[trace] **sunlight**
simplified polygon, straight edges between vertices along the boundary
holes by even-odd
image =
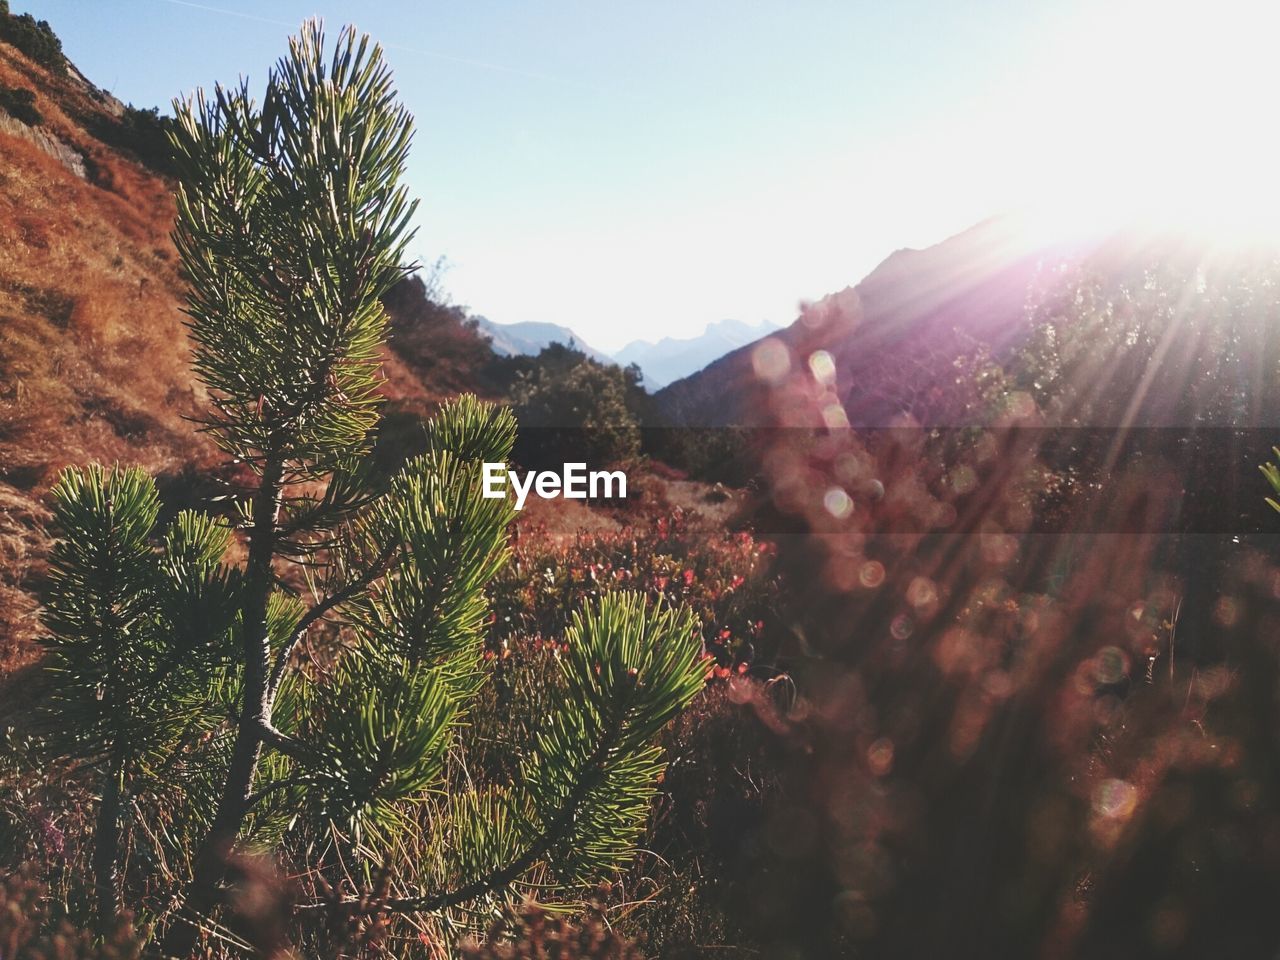
[[[1019,135],[1033,139],[1039,153],[1036,182],[1027,186],[1026,214],[1036,231],[1062,238],[1125,224],[1195,235],[1231,245],[1280,241],[1280,192],[1275,183],[1280,136],[1272,119],[1280,72],[1271,46],[1280,30],[1280,7],[1242,0],[1217,4],[1136,0],[1130,3],[1094,5],[1061,29],[1059,47],[1042,63],[1039,82],[1032,81],[1021,101],[1031,126]]]

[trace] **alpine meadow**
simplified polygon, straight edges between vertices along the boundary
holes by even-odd
[[[1270,105],[1280,13],[1249,0],[977,3],[653,5],[343,3],[0,0],[0,960],[1190,960],[1280,957],[1280,206]]]

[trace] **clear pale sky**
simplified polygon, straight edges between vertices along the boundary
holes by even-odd
[[[349,20],[382,42],[418,128],[408,177],[421,202],[416,255],[425,262],[442,255],[451,263],[443,284],[454,300],[501,322],[536,320],[567,324],[596,347],[614,350],[635,337],[690,336],[722,317],[790,323],[797,304],[854,283],[895,247],[928,245],[993,213],[1030,202],[1073,213],[1090,201],[1114,206],[1142,192],[1152,205],[1218,188],[1249,208],[1277,167],[1273,100],[1278,84],[1274,5],[1262,2],[909,0],[873,2],[801,0],[563,0],[345,3],[325,2],[14,0],[12,7],[50,21],[72,60],[92,81],[134,105],[167,107],[173,96],[245,74],[255,86],[303,18],[319,14],[333,30]]]

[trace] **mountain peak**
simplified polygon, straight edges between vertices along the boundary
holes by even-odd
[[[635,340],[613,355],[617,362],[624,365],[635,364],[641,368],[647,386],[654,390],[696,372],[722,356],[777,329],[777,325],[765,320],[753,325],[734,318],[728,318],[708,323],[701,334],[685,338],[667,336],[657,341]]]
[[[833,358],[841,375],[840,387],[850,421],[864,425],[888,422],[901,410],[900,394],[911,391],[909,382],[919,364],[914,362],[928,343],[930,358],[943,357],[958,343],[974,337],[1001,351],[1018,334],[1027,288],[1045,251],[1031,248],[1010,222],[993,217],[924,249],[902,248],[891,253],[858,283],[806,305],[795,323],[777,335],[794,361],[821,349]],[[711,366],[661,391],[660,402],[678,423],[706,425],[753,422],[758,391],[749,347],[729,354]]]
[[[526,321],[511,323],[499,323],[483,316],[476,316],[477,325],[480,332],[490,339],[493,352],[501,356],[535,355],[552,344],[574,347],[593,359],[606,364],[614,363],[613,358],[593,347],[584,339],[568,327],[544,321]]]

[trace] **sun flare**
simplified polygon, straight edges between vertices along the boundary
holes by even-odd
[[[1039,77],[1023,95],[1030,128],[1021,134],[1034,141],[1039,161],[1025,191],[1029,221],[1058,235],[1130,223],[1197,235],[1227,244],[1280,243],[1280,193],[1275,176],[1280,167],[1280,129],[1274,122],[1274,97],[1280,86],[1280,64],[1272,49],[1280,28],[1280,5],[1238,0],[1219,4],[1141,1],[1091,6],[1062,27],[1058,48],[1039,66]]]

